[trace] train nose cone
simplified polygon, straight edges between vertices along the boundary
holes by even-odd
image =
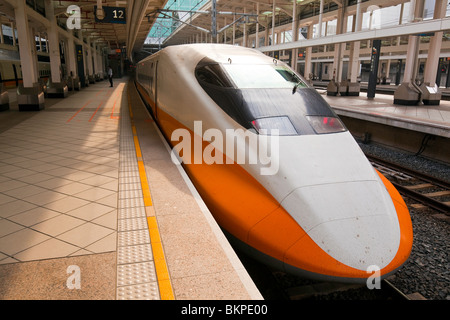
[[[368,266],[375,265],[381,269],[389,264],[397,253],[400,243],[400,230],[395,208],[385,188],[378,181],[358,181],[302,187],[295,190],[282,202],[283,206],[307,233],[310,238],[327,254],[338,261],[352,268],[360,270],[367,270]]]

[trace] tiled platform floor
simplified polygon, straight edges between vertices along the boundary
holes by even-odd
[[[128,79],[116,80],[113,89],[105,82],[97,83],[64,99],[47,100],[45,110],[37,112],[17,112],[17,105],[9,111],[0,113],[0,299],[262,299],[261,295],[185,175],[171,162],[168,151],[135,91],[128,95]],[[81,274],[80,288],[75,290],[68,288],[73,285],[71,266],[79,267]],[[150,190],[151,202],[146,196],[144,190]],[[142,184],[143,179],[148,180],[150,186]]]
[[[116,292],[116,265],[120,127],[120,114],[125,82],[119,80],[112,89],[106,82],[97,83],[78,92],[69,94],[66,99],[46,99],[46,109],[38,112],[18,112],[14,97],[9,111],[0,113],[0,299],[114,299]],[[70,265],[79,266],[82,271],[82,290],[67,290],[66,281],[70,275],[67,269]]]
[[[116,246],[117,202],[119,151],[118,108],[115,100],[125,85],[112,88],[103,87],[87,104],[80,105],[82,96],[74,94],[0,134],[0,264],[78,255],[82,254],[114,251]],[[96,90],[88,88],[84,90]]]

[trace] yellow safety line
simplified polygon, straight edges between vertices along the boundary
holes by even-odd
[[[157,224],[156,217],[147,217],[150,235],[150,239],[152,248],[153,255],[160,293],[161,299],[164,300],[174,300],[174,296],[170,279],[169,274],[166,263],[163,249],[161,241]]]
[[[150,189],[148,183],[144,164],[142,160],[139,160],[138,162],[139,174],[143,193],[144,205],[147,206],[152,206],[152,202],[151,198]]]
[[[165,258],[156,217],[152,216],[147,218],[148,225],[152,249],[158,284],[161,300],[173,300],[175,299]],[[133,117],[130,94],[128,85],[127,92],[129,109],[135,147],[138,159],[139,177],[140,175],[141,186],[143,193],[144,205],[148,207],[152,206],[151,196],[144,163],[142,159],[142,155],[136,129],[133,123]]]
[[[135,148],[138,159],[142,159],[142,155],[139,142],[137,135],[135,135],[133,136]],[[133,124],[132,127],[133,132],[136,132],[135,126]]]

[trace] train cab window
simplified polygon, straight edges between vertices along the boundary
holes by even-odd
[[[208,65],[201,66],[196,69],[196,75],[198,80],[216,86],[220,87],[229,88],[233,87],[233,85],[223,71],[219,64],[212,64]]]
[[[208,58],[203,58],[195,69],[195,76],[203,89],[224,112],[243,127],[262,135],[269,135],[276,134],[286,136],[291,135],[307,135],[333,133],[341,132],[346,130],[327,103],[313,88],[309,87],[301,77],[283,63],[249,64],[219,63]]]
[[[284,65],[258,64],[247,65],[233,64],[224,64],[223,66],[237,87],[241,89],[259,88],[293,88],[294,86],[299,87],[307,87],[306,83],[290,69]]]

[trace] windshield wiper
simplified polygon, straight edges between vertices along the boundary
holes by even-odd
[[[292,93],[293,94],[295,94],[297,90],[298,87],[304,84],[300,81],[296,83],[293,88]]]

